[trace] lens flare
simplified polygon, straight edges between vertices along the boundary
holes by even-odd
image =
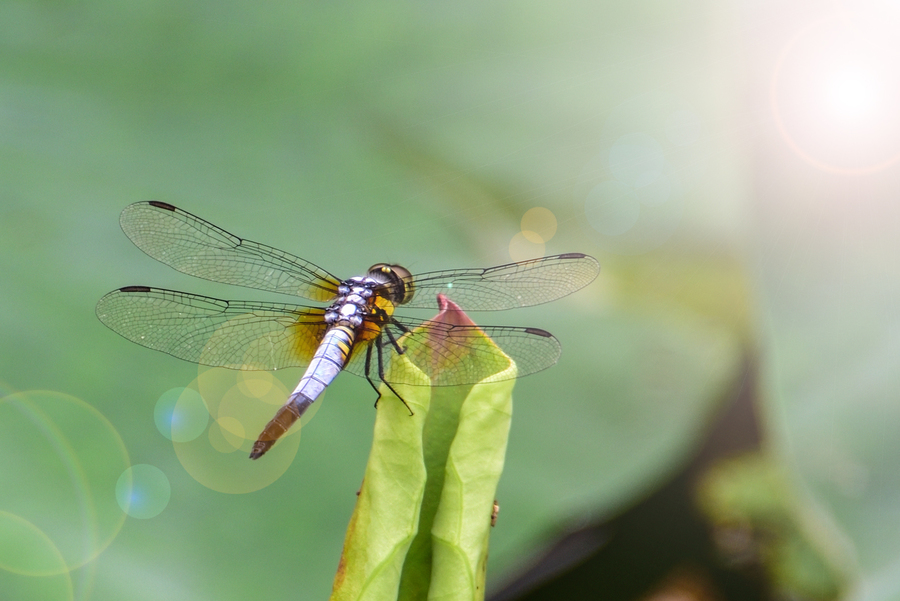
[[[201,395],[196,390],[180,387],[171,389],[161,395],[154,409],[154,420],[157,428],[164,437],[177,442],[187,442],[201,435],[206,429],[209,419],[209,413]]]
[[[558,224],[556,217],[552,211],[543,207],[535,207],[526,211],[521,220],[521,229],[525,237],[530,241],[537,243],[545,243],[552,239],[556,232]],[[534,239],[536,235],[540,240]],[[524,234],[528,232],[531,234]]]
[[[22,517],[0,510],[0,568],[14,573],[31,576],[45,576],[68,572],[65,560],[51,539],[35,525]]]
[[[867,117],[878,109],[879,91],[879,82],[876,74],[859,66],[845,65],[829,73],[823,86],[826,99],[835,117],[845,119],[858,119]]]
[[[608,163],[610,171],[615,179],[628,186],[637,188],[649,185],[654,181],[666,170],[667,166],[664,152],[658,141],[651,136],[641,132],[625,134],[615,141],[609,151]]]
[[[703,121],[697,113],[679,100],[663,94],[643,94],[629,99],[613,109],[606,118],[596,153],[588,159],[576,179],[573,191],[583,213],[582,230],[608,252],[624,255],[642,254],[657,248],[669,240],[680,224],[686,188],[694,178],[707,153],[702,143]]]
[[[12,521],[7,520],[0,541],[0,556],[28,562],[30,573],[57,574],[78,568],[92,561],[110,544],[120,530],[125,519],[112,494],[118,477],[129,464],[128,454],[118,433],[109,421],[92,406],[77,398],[54,391],[22,391],[0,398],[0,453],[5,459],[0,474],[0,510],[17,517]],[[25,547],[44,550],[23,558],[17,554]],[[29,523],[33,529],[19,527]],[[45,536],[49,544],[39,543]],[[13,566],[1,566],[10,571]]]
[[[276,481],[289,467],[298,451],[301,429],[322,405],[325,395],[319,398],[294,427],[260,461],[251,461],[248,457],[253,442],[278,407],[286,401],[291,392],[281,380],[263,372],[242,372],[230,370],[200,368],[200,375],[187,388],[198,391],[206,401],[211,418],[206,434],[187,441],[172,440],[176,456],[189,475],[208,488],[224,493],[241,494],[261,489]],[[292,374],[284,376],[292,381],[297,370],[290,370]]]
[[[862,175],[878,171],[900,161],[900,116],[895,109],[900,101],[900,78],[892,67],[891,57],[900,51],[900,44],[868,29],[865,24],[843,15],[822,19],[799,30],[783,48],[774,66],[770,88],[770,102],[776,126],[787,146],[808,163],[820,169],[844,175]]]
[[[620,181],[610,180],[599,184],[592,189],[585,200],[585,214],[590,225],[599,232],[608,236],[618,236],[630,230],[637,222],[640,215],[640,205],[631,187]]]
[[[171,487],[168,479],[162,471],[154,466],[145,464],[139,464],[126,469],[117,481],[115,489],[116,499],[122,511],[131,517],[139,519],[148,519],[159,515],[167,506],[171,496]]]
[[[510,258],[514,261],[522,261],[536,258],[543,257],[546,249],[543,238],[535,232],[528,230],[523,230],[514,235],[509,244],[509,252]]]
[[[65,559],[53,542],[45,533],[28,520],[8,512],[0,511],[0,590],[3,594],[3,599],[57,599],[67,601],[74,598],[73,583]]]

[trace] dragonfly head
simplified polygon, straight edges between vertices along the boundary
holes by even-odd
[[[383,263],[373,265],[368,271],[367,277],[384,284],[385,290],[385,295],[390,301],[396,305],[404,304],[412,299],[414,290],[412,276],[410,272],[402,266]]]

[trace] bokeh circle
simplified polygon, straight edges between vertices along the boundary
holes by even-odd
[[[209,421],[209,412],[200,393],[189,388],[178,387],[166,391],[159,397],[154,410],[154,420],[157,428],[167,439],[179,442],[185,442],[195,439],[205,431]]]
[[[117,504],[113,493],[117,479],[129,465],[128,454],[119,434],[109,421],[93,407],[76,397],[55,391],[25,391],[10,394],[0,399],[0,453],[5,459],[0,475],[0,510],[15,517],[18,525],[30,524],[33,529],[20,529],[7,520],[7,535],[1,542],[0,556],[8,556],[22,546],[40,547],[35,533],[39,532],[58,551],[34,554],[29,558],[28,571],[45,575],[57,574],[78,568],[93,560],[111,543],[122,527],[125,517]],[[16,541],[14,532],[25,538]]]
[[[211,418],[204,436],[200,436],[188,441],[173,441],[176,456],[189,475],[206,487],[223,493],[240,494],[256,491],[271,484],[284,474],[296,455],[299,445],[301,427],[311,419],[322,404],[323,398],[319,399],[304,416],[266,455],[255,461],[248,458],[251,447],[266,424],[291,393],[282,382],[267,372],[246,372],[234,370],[200,368],[199,376],[186,388],[196,391],[203,398]]]
[[[159,468],[146,464],[138,464],[130,467],[122,473],[116,484],[115,492],[117,501],[123,512],[134,518],[141,519],[148,519],[159,515],[167,506],[171,496],[171,486],[167,477]]]

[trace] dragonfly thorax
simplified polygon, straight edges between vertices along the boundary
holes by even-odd
[[[366,316],[370,314],[370,308],[374,303],[375,289],[384,285],[372,278],[364,277],[354,277],[342,282],[338,288],[338,296],[334,303],[325,310],[325,321],[329,324],[345,323],[355,328],[361,326]]]

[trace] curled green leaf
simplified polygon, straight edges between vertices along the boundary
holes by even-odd
[[[507,372],[499,383],[496,373],[485,375],[489,382],[467,387],[429,387],[427,378],[406,356],[397,357],[390,369],[419,370],[422,386],[394,386],[413,412],[413,416],[387,387],[382,387],[370,457],[354,514],[351,519],[331,599],[335,601],[373,599],[483,599],[488,545],[495,492],[503,466],[511,417],[515,364],[485,337],[476,344],[481,357],[487,344],[493,347],[494,363]],[[455,324],[473,323],[453,304],[445,300],[437,320]]]

